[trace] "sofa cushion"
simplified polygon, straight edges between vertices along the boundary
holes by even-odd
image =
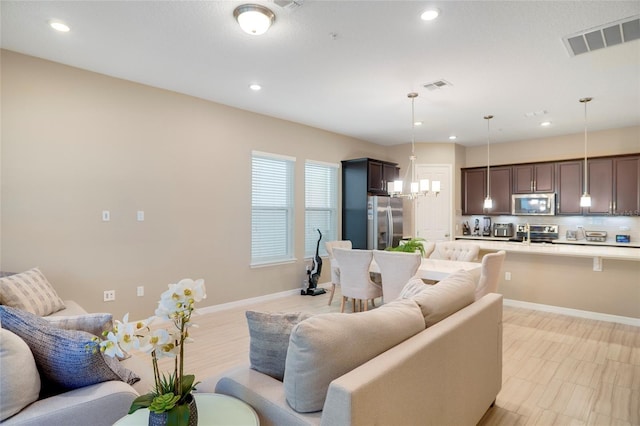
[[[93,335],[84,331],[66,330],[51,326],[46,320],[28,312],[6,306],[0,306],[0,323],[3,328],[13,332],[25,341],[33,355],[44,385],[48,386],[47,393],[54,393],[86,386],[93,384],[111,380],[120,380],[132,384],[140,379],[136,374],[120,365],[118,360],[107,356],[100,352],[96,343],[92,341]]]
[[[55,327],[70,330],[85,331],[96,336],[102,336],[102,332],[113,330],[113,323],[112,314],[108,313],[93,313],[91,314],[60,316],[49,316],[44,318],[49,324]]]
[[[425,289],[428,288],[427,286],[421,278],[415,277],[409,280],[405,285],[401,291],[399,297],[401,299],[409,299],[418,294]]]
[[[0,396],[0,422],[17,413],[25,407],[38,399],[41,384],[34,358],[28,346],[20,337],[5,329],[0,329]]]
[[[272,313],[252,311],[247,311],[246,314],[250,337],[250,356],[251,368],[268,375],[280,381],[284,379],[285,363],[290,334],[293,327],[300,322],[312,316],[306,313]]]
[[[332,381],[410,337],[424,330],[424,319],[418,306],[411,300],[397,300],[370,311],[352,314],[335,313],[319,314],[297,324],[292,331],[287,354],[284,381],[286,400],[295,411],[303,413],[322,410],[329,385]]]
[[[34,268],[24,272],[0,278],[0,304],[9,306],[24,310],[40,316],[45,316],[65,308],[66,307],[49,282],[38,268]]]
[[[460,270],[434,285],[428,286],[412,298],[420,307],[423,314],[426,327],[431,326],[475,301],[475,281],[471,273],[467,271]]]

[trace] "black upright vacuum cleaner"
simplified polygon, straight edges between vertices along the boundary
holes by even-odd
[[[316,252],[315,256],[312,260],[312,267],[307,269],[308,281],[307,279],[308,285],[307,289],[301,289],[301,295],[309,295],[314,296],[326,293],[326,290],[323,288],[317,288],[318,280],[321,274],[322,266],[322,260],[319,254],[319,245],[322,238],[322,233],[318,228],[319,238],[317,242]]]

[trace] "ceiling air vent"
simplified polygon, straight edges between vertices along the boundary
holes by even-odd
[[[292,10],[302,6],[304,0],[273,0],[274,3],[278,6],[284,9],[288,10]]]
[[[574,56],[595,50],[635,40],[640,38],[640,16],[635,16],[587,30],[562,38],[570,55]]]
[[[443,79],[432,82],[423,84],[423,87],[428,90],[432,91],[448,87],[452,87],[452,84],[447,81]]]

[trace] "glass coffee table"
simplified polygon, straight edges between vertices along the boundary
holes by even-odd
[[[259,426],[259,419],[256,413],[251,406],[240,400],[227,395],[210,393],[194,393],[198,412],[198,424],[209,426]],[[122,418],[115,423],[114,426],[148,426],[148,409],[140,409],[135,412]]]

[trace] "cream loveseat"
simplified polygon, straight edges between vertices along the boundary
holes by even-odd
[[[492,404],[501,388],[502,360],[502,295],[490,293],[474,302],[475,283],[468,273],[461,271],[435,285],[403,292],[400,299],[370,311],[353,314],[319,314],[303,320],[293,327],[286,356],[284,383],[249,366],[237,367],[221,375],[215,386],[215,392],[231,395],[250,404],[259,415],[262,426],[313,425],[340,426],[355,425],[457,425],[475,425]],[[205,381],[200,390],[211,391],[212,383]]]
[[[77,426],[110,426],[117,420],[127,414],[132,401],[141,393],[147,392],[152,386],[153,374],[150,367],[143,360],[133,357],[120,361],[111,358],[117,367],[112,371],[120,373],[122,380],[134,381],[135,374],[142,379],[132,385],[120,380],[109,380],[68,390],[47,392],[45,384],[47,373],[43,373],[43,368],[49,371],[55,370],[67,375],[73,380],[82,380],[81,375],[95,374],[97,368],[102,368],[102,373],[107,368],[104,364],[99,367],[89,365],[95,358],[83,357],[84,342],[94,334],[99,334],[101,327],[111,327],[111,314],[89,314],[76,302],[56,300],[56,305],[63,308],[50,315],[42,316],[10,306],[11,285],[22,282],[20,278],[24,274],[24,282],[31,286],[40,284],[53,299],[58,297],[40,272],[34,269],[18,275],[11,283],[7,278],[0,283],[0,323],[0,354],[2,413],[2,426]],[[46,360],[49,354],[64,352],[67,356]],[[63,342],[56,349],[55,338]],[[58,370],[50,365],[58,362]],[[68,348],[75,345],[75,354]],[[91,333],[86,329],[90,323]],[[36,348],[32,350],[27,341]]]

